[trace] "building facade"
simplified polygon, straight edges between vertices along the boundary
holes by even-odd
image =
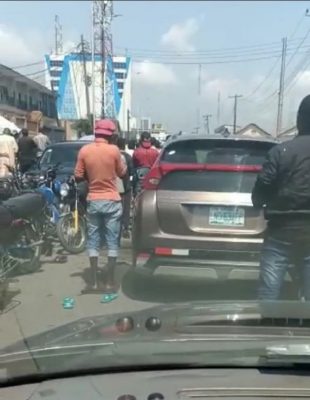
[[[57,113],[55,101],[55,96],[53,92],[35,81],[3,65],[0,65],[0,115],[13,122],[20,128],[27,128],[31,131],[36,132],[39,125],[57,125]]]
[[[100,115],[102,104],[102,100],[100,97],[100,91],[94,91],[95,96],[93,100],[93,90],[92,86],[93,66],[91,54],[71,53],[66,55],[45,55],[46,69],[46,86],[52,90],[57,94],[57,110],[60,119],[67,120],[74,120],[86,118],[88,113],[86,88],[87,86],[89,101],[89,110],[91,114]],[[113,82],[114,91],[115,118],[119,121],[122,130],[127,130],[128,112],[131,113],[131,61],[130,57],[122,56],[113,56],[113,70],[111,78]],[[101,76],[101,56],[95,57],[94,74],[94,80],[96,88],[100,86]],[[85,80],[84,61],[86,70],[86,78]]]

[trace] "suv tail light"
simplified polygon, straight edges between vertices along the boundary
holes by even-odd
[[[143,181],[143,189],[146,190],[155,190],[159,184],[161,179],[163,175],[162,174],[161,168],[157,165],[153,167],[152,168],[144,178]]]
[[[163,176],[170,172],[177,171],[216,171],[239,172],[260,172],[263,166],[259,165],[239,165],[217,164],[191,164],[179,163],[181,164],[173,163],[164,163],[160,164],[156,162],[155,164],[144,178],[143,183],[143,190],[156,190]]]

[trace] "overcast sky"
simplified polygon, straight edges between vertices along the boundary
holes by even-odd
[[[289,40],[287,61],[286,86],[284,105],[283,128],[288,128],[294,123],[298,104],[304,95],[310,92],[310,19],[304,16],[307,2],[292,1],[260,2],[159,1],[114,1],[115,14],[122,14],[113,21],[114,54],[127,52],[133,58],[133,113],[151,117],[154,122],[162,122],[172,131],[192,131],[199,124],[203,127],[202,118],[198,119],[198,109],[202,114],[212,114],[210,127],[233,122],[233,101],[227,97],[237,93],[243,95],[238,104],[238,124],[242,126],[251,122],[257,123],[270,132],[275,129],[280,66],[281,38],[287,36]],[[18,2],[0,1],[0,63],[15,67],[42,60],[42,64],[17,70],[22,73],[33,74],[38,79],[42,79],[43,55],[54,47],[54,15],[58,14],[62,23],[64,47],[68,51],[78,42],[81,34],[90,40],[91,24],[91,1],[30,1]],[[218,93],[220,93],[220,114],[218,119]]]

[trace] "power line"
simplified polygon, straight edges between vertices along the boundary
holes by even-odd
[[[222,48],[217,49],[201,50],[195,52],[198,53],[211,53],[209,54],[228,51],[232,51],[245,49],[249,49],[265,47],[267,48],[274,47],[279,47],[279,43],[277,42],[273,42],[269,43],[243,46],[236,47]],[[181,51],[183,52],[178,51],[151,49],[145,49],[129,48],[115,47],[118,49],[126,50],[130,53],[138,52],[142,52],[156,54],[154,53],[171,54],[177,54],[181,53],[186,54],[191,54],[194,52],[192,51]],[[294,39],[288,40],[288,42],[292,43],[300,40],[300,38],[298,38]]]
[[[304,15],[305,16],[303,13],[300,19],[297,23],[294,29],[292,35],[291,33],[290,39],[294,39],[293,38],[297,32],[302,23],[304,19]]]
[[[22,75],[28,77],[44,73],[48,71],[48,68],[45,68],[45,69],[38,71],[36,71],[32,73],[26,74],[24,74]]]
[[[11,67],[11,69],[21,69],[33,66],[35,66],[40,64],[44,64],[44,61],[42,60],[40,61],[35,62],[28,64],[27,64]]]
[[[283,54],[281,54],[272,66],[270,70],[267,73],[265,77],[250,94],[245,97],[245,98],[252,97],[264,84],[270,77],[281,59],[282,55]],[[302,48],[302,46],[308,36],[310,29],[306,34],[301,40],[287,64],[287,66],[288,66],[295,56],[300,48]],[[290,39],[286,42],[292,41],[301,24],[304,19],[305,14],[302,14],[301,18],[300,18],[295,27],[291,35],[290,34]],[[271,95],[267,97],[267,99],[272,97],[278,92],[276,91],[271,94]],[[286,54],[288,53],[289,49],[287,48]]]
[[[274,64],[272,66],[268,73],[267,73],[265,77],[257,86],[251,93],[244,97],[244,99],[247,99],[248,97],[252,97],[264,84],[270,77],[274,71],[279,62],[281,58],[281,56],[279,56],[276,60]]]
[[[163,64],[166,65],[200,65],[198,64],[205,65],[209,65],[228,64],[244,62],[258,61],[263,60],[274,58],[278,58],[280,56],[276,55],[275,56],[269,55],[271,56],[252,58],[247,58],[235,60],[215,61],[205,61],[201,60],[189,61],[172,61],[150,60],[151,59],[144,60],[140,60],[133,58],[133,61],[136,63]],[[306,52],[304,52],[300,54],[306,54]]]

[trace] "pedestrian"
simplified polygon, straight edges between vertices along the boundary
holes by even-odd
[[[135,148],[136,150],[136,141],[135,139],[131,139],[128,142],[127,146],[126,144],[126,151],[132,158]]]
[[[16,168],[16,155],[18,150],[18,146],[14,138],[11,133],[10,129],[5,128],[0,136],[0,178],[11,176],[11,170]]]
[[[302,284],[301,290],[306,300],[310,301],[310,172],[310,94],[301,101],[297,116],[297,125],[298,135],[292,140],[276,145],[269,151],[261,172],[257,178],[252,194],[252,200],[254,207],[264,207],[267,224],[261,258],[258,296],[260,300],[275,300],[279,299],[284,278],[292,261],[300,263],[301,280]]]
[[[33,139],[36,144],[39,151],[42,152],[46,149],[47,146],[51,144],[51,142],[48,136],[42,132],[40,130],[39,132],[35,137],[34,135],[34,139]]]
[[[100,290],[98,283],[98,260],[101,242],[101,237],[104,235],[108,250],[108,260],[103,285],[103,290],[110,293],[116,291],[114,278],[119,246],[119,235],[121,223],[122,211],[122,207],[121,198],[117,188],[117,177],[121,178],[125,175],[127,170],[125,165],[122,160],[121,154],[117,146],[110,144],[111,139],[116,129],[114,122],[108,119],[96,121],[95,128],[95,141],[83,146],[79,152],[75,170],[75,176],[78,181],[86,180],[88,182],[87,211],[87,218],[88,236],[87,245],[90,263],[91,275],[91,283],[85,290]]]
[[[155,162],[159,154],[158,150],[153,147],[152,148],[152,143],[151,136],[149,132],[142,132],[140,139],[139,147],[134,150],[133,157],[133,163],[135,168],[151,168]]]
[[[35,163],[36,157],[36,152],[38,148],[34,140],[30,137],[29,138],[29,133],[27,129],[25,129],[25,128],[21,130],[22,137],[19,139],[18,144],[18,157],[20,165],[21,172],[24,173]]]
[[[132,185],[131,183],[134,172],[132,158],[126,151],[126,140],[123,138],[118,138],[117,145],[120,150],[123,157],[127,167],[127,172],[123,178],[123,184],[124,190],[122,194],[121,194],[123,210],[122,225],[120,233],[120,237],[129,238],[130,236],[130,217],[132,194]]]
[[[93,132],[88,132],[84,134],[79,138],[79,140],[84,141],[94,141],[95,139],[95,134],[94,136]]]

